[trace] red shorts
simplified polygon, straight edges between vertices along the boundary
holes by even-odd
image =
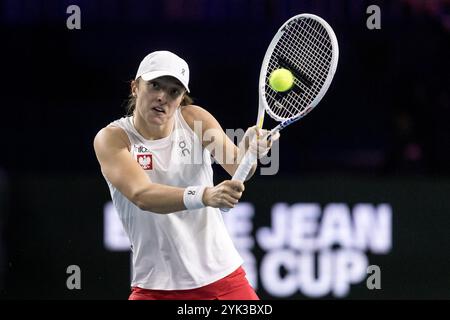
[[[259,298],[248,282],[245,276],[245,270],[240,266],[237,270],[225,277],[215,282],[199,288],[184,290],[153,290],[136,287],[132,287],[131,294],[128,300],[259,300]]]

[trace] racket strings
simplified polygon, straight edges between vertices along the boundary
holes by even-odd
[[[313,79],[313,86],[304,88],[304,93],[305,99],[302,99],[303,95],[292,95],[290,99],[293,104],[297,103],[296,108],[297,114],[305,110],[319,93],[327,76],[331,59],[331,55],[324,52],[325,43],[323,41],[323,37],[316,28],[322,26],[316,21],[312,22],[317,25],[315,27],[305,23],[301,23],[293,26],[297,29],[292,33],[288,33],[285,40],[289,40],[292,42],[296,42],[296,46],[305,49],[300,52],[299,60],[304,65],[303,72],[308,75],[309,78]],[[281,116],[284,118],[293,116],[290,112],[284,112]],[[326,32],[323,28],[321,30]]]
[[[287,43],[292,49],[292,46],[303,49],[299,51],[300,55],[297,59],[293,59],[295,62],[300,61],[303,67],[302,69],[297,65],[298,68],[311,77],[316,84],[322,82],[326,79],[320,72],[321,62],[326,59],[323,49],[323,34],[317,31],[317,26],[321,25],[313,20],[316,26],[311,26],[301,20],[300,23],[291,25],[292,32],[286,32],[284,38],[283,36],[280,43],[284,44],[284,48],[288,48]],[[295,94],[288,98],[289,102],[297,102],[297,105],[294,104],[296,113],[302,112],[311,101],[317,95],[320,90],[320,86],[317,85],[311,88],[303,87],[303,94],[306,99],[303,99],[302,95]],[[292,110],[288,110],[288,108],[283,108],[284,113],[281,116],[285,118],[292,115]]]
[[[281,39],[291,45],[290,42],[294,42],[294,45],[301,48],[306,47],[306,50],[296,50],[305,59],[300,59],[300,63],[304,61],[309,62],[306,69],[310,69],[321,70],[317,66],[317,64],[322,65],[324,61],[331,62],[331,48],[330,39],[324,37],[324,32],[327,36],[326,30],[316,21],[311,22],[316,25],[312,26],[304,21],[300,21],[300,23],[294,26],[296,32],[286,33],[286,37],[291,39]],[[317,74],[313,72],[309,72],[311,77],[321,76],[326,78],[326,74],[322,73]]]
[[[287,60],[299,72],[312,80],[312,83],[304,83],[300,79],[296,79],[294,84],[299,90],[292,90],[287,93],[281,94],[274,91],[268,86],[266,86],[266,100],[270,109],[276,116],[282,120],[295,116],[306,111],[313,101],[318,95],[327,78],[332,59],[332,47],[330,38],[325,28],[318,22],[312,19],[307,18],[294,21],[288,26],[276,45],[269,61],[266,78],[270,75],[272,71],[280,67],[278,56]]]
[[[317,66],[317,64],[322,65],[325,60],[328,66],[331,61],[331,46],[327,48],[326,45],[330,45],[330,40],[324,40],[327,42],[323,42],[319,36],[314,38],[314,34],[308,31],[307,27],[319,35],[321,34],[316,32],[318,31],[305,23],[305,28],[301,25],[299,25],[300,31],[306,33],[308,41],[304,41],[299,35],[299,33],[295,33],[291,34],[295,40],[297,40],[301,45],[305,45],[310,50],[306,53],[316,53],[317,55],[310,54],[306,56],[306,61],[311,62],[310,66],[317,71],[321,71]],[[321,72],[317,73],[311,73],[312,77],[317,76],[326,79],[326,73]],[[320,26],[319,22],[314,21],[314,22]],[[321,31],[326,32],[322,27]]]

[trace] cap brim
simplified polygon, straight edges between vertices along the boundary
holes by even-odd
[[[142,74],[140,77],[144,80],[147,81],[153,80],[160,77],[165,76],[170,76],[176,78],[185,88],[187,92],[191,92],[190,91],[186,83],[184,83],[182,79],[181,79],[176,75],[172,73],[165,71],[153,71]]]

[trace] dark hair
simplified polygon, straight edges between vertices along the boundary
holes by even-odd
[[[136,97],[134,97],[131,91],[126,102],[126,107],[127,115],[132,115],[135,109],[136,105]],[[186,93],[185,93],[182,100],[180,104],[182,106],[190,105],[193,104],[193,99]],[[136,81],[138,85],[141,78],[138,78]]]

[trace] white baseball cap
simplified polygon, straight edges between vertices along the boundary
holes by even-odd
[[[140,63],[135,79],[142,77],[143,80],[148,81],[163,76],[170,76],[174,77],[180,81],[188,92],[190,92],[188,85],[189,81],[189,67],[185,60],[171,52],[167,51],[156,51],[147,55]]]

